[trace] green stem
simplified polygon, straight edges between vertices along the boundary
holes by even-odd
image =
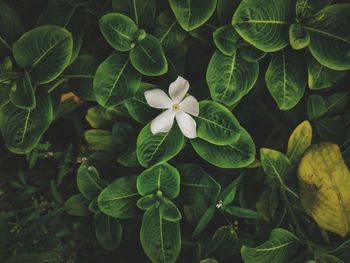
[[[53,91],[63,83],[67,81],[67,79],[65,78],[63,78],[61,79],[51,87],[48,91],[48,93],[51,93]]]

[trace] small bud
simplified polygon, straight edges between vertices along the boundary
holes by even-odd
[[[142,40],[146,38],[146,31],[142,29],[140,29],[136,31],[133,37],[134,41],[134,42],[138,43],[142,41]]]

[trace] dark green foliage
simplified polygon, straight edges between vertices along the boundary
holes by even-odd
[[[349,175],[344,166],[350,166],[350,117],[349,113],[350,53],[350,4],[344,0],[26,0],[0,0],[0,262],[39,263],[43,262],[192,263],[288,263],[349,262],[348,193],[340,192],[349,179],[344,177],[344,186],[336,188],[338,177]],[[311,161],[303,166],[312,168],[303,172],[305,178],[327,174],[327,180],[309,184],[300,179],[301,164],[311,144],[315,150],[323,141],[336,144],[345,162],[333,163],[334,153],[330,151],[317,160],[328,170]],[[320,218],[342,214],[342,231],[333,233],[319,226]],[[316,198],[323,190],[336,193],[334,197]],[[332,199],[340,201],[328,206],[323,215],[319,209]],[[343,169],[335,175],[329,167]]]

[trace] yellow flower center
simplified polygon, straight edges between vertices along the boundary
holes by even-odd
[[[174,104],[172,107],[173,112],[174,111],[178,111],[180,108],[179,104]]]

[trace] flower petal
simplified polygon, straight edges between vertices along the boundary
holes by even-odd
[[[182,101],[189,89],[189,82],[185,79],[179,76],[178,77],[175,81],[170,84],[169,89],[169,94],[174,103],[178,103],[181,101]]]
[[[199,104],[197,100],[197,99],[192,96],[188,96],[179,104],[180,106],[180,110],[184,111],[194,116],[198,116],[199,114]]]
[[[176,119],[179,126],[181,130],[185,137],[190,138],[195,138],[197,137],[196,130],[196,123],[194,119],[188,114],[182,111],[178,111],[176,114]]]
[[[153,134],[164,132],[168,132],[172,127],[174,122],[175,112],[169,109],[165,111],[152,120],[151,125],[151,130]]]
[[[171,107],[172,105],[172,101],[164,91],[160,89],[151,89],[153,90],[148,90],[144,92],[144,96],[145,96],[147,102],[151,107],[161,109],[167,109]]]

